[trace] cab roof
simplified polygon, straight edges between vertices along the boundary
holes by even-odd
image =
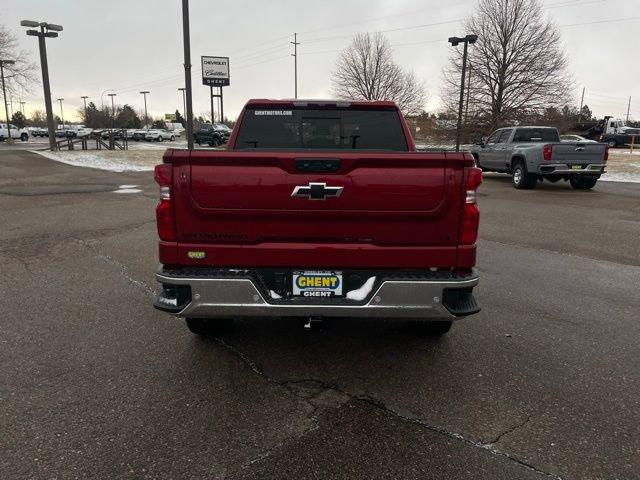
[[[398,108],[394,101],[375,101],[359,100],[337,99],[251,99],[247,102],[246,107],[258,105],[263,106],[279,106],[304,107],[308,106],[331,107],[341,107],[346,108],[350,107],[363,108]]]

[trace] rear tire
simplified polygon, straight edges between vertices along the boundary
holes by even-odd
[[[598,179],[591,177],[581,177],[579,176],[577,177],[574,176],[569,179],[571,185],[574,189],[581,190],[589,190],[593,188],[596,184]]]
[[[186,318],[185,321],[188,328],[194,334],[203,336],[212,335],[219,335],[230,331],[233,326],[233,319],[219,319],[197,318]]]
[[[20,135],[22,136],[20,137],[22,142],[24,142],[28,140],[28,134],[24,133]]]
[[[609,139],[607,143],[610,148],[614,148],[617,147],[617,141],[614,139]]]
[[[538,179],[537,180],[537,175],[533,175],[527,172],[525,165],[522,161],[517,161],[512,167],[512,180],[513,186],[517,189],[532,189],[536,187]]]
[[[174,141],[175,139],[176,138],[172,135],[170,138],[170,141]]]
[[[438,338],[446,334],[450,330],[453,323],[452,321],[441,320],[437,321],[413,321],[409,322],[409,328],[419,336],[424,337],[429,337]]]
[[[163,137],[161,136],[159,136],[157,140],[160,142],[163,142]]]

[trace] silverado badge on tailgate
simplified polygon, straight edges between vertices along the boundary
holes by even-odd
[[[293,273],[293,296],[318,297],[323,297],[342,296],[342,272],[326,271],[301,271]]]

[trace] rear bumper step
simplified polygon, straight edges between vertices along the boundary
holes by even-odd
[[[594,164],[580,165],[579,169],[571,168],[571,165],[567,164],[551,164],[549,165],[541,165],[539,169],[541,174],[547,175],[550,174],[566,174],[599,175],[604,174],[606,165],[604,164]]]
[[[385,277],[384,273],[378,273],[381,280],[376,283],[367,297],[361,301],[350,300],[345,298],[313,301],[298,298],[292,299],[273,298],[256,277],[249,270],[216,270],[214,274],[207,275],[199,274],[190,269],[183,272],[161,269],[156,274],[156,280],[162,284],[163,289],[154,301],[154,307],[180,317],[208,318],[219,317],[303,317],[307,316],[330,317],[361,317],[410,319],[441,319],[452,320],[476,313],[481,310],[471,291],[478,283],[477,271],[473,270],[471,274],[458,276],[436,274],[403,278],[396,275]]]

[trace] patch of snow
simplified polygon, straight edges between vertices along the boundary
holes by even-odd
[[[372,289],[376,279],[376,277],[374,276],[368,279],[360,288],[347,292],[346,298],[357,301],[361,301],[365,299],[370,293]]]
[[[70,165],[93,168],[115,172],[142,171],[152,171],[155,165],[149,163],[138,159],[134,159],[109,155],[113,151],[59,151],[55,152],[47,151],[31,151],[53,160]]]
[[[122,189],[128,189],[135,188],[139,185],[121,185],[117,188]]]
[[[269,293],[271,297],[271,298],[276,299],[281,299],[282,297],[276,292],[272,290],[270,290]]]
[[[620,182],[640,183],[640,172],[613,172],[609,171],[599,179],[599,181]]]
[[[139,189],[133,188],[123,188],[125,189],[114,190],[113,193],[139,193],[143,190]]]

